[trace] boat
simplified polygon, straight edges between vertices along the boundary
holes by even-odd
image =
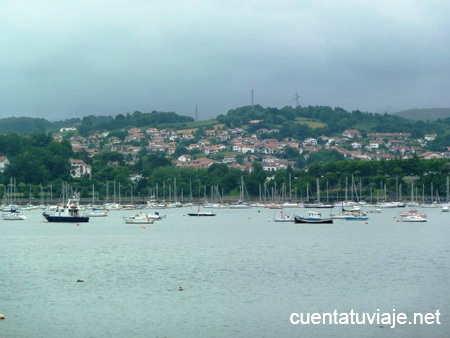
[[[145,212],[140,212],[131,216],[125,217],[124,218],[126,224],[152,224],[154,223],[154,219],[151,217]]]
[[[363,213],[351,213],[345,217],[345,220],[352,221],[364,221],[369,219],[370,218]]]
[[[212,212],[198,212],[194,213],[188,213],[188,216],[216,216],[216,214]]]
[[[314,211],[309,211],[307,217],[304,217],[295,215],[294,218],[294,223],[316,223],[320,224],[325,223],[333,223],[333,219],[331,218],[326,218],[322,217],[320,212]]]
[[[427,218],[419,215],[411,215],[407,216],[401,217],[401,221],[404,222],[427,222]]]
[[[49,222],[60,223],[76,223],[89,222],[89,216],[80,214],[79,200],[79,196],[76,194],[67,200],[66,206],[58,206],[52,211],[46,209],[43,213],[44,218]]]
[[[159,212],[157,211],[156,211],[152,214],[147,214],[147,217],[153,220],[161,220],[167,216],[165,215],[161,216]]]
[[[284,210],[282,210],[279,216],[274,216],[273,218],[274,222],[294,222],[294,217],[291,215],[287,213],[284,213]]]
[[[334,219],[357,220],[368,220],[369,217],[364,213],[362,211],[359,205],[352,205],[352,209],[345,209],[344,207],[344,203],[342,203],[341,208],[341,212],[337,214],[332,213],[331,212],[330,217]]]
[[[302,204],[304,204],[304,208],[334,208],[334,206],[333,204],[325,203],[308,203],[306,202]]]
[[[197,212],[191,212],[186,214],[189,216],[215,216],[217,215],[213,212],[206,212],[200,211],[200,208],[196,208]]]
[[[417,211],[419,210],[414,209],[412,210],[407,211],[403,212],[400,212],[400,218],[402,222],[427,222],[427,215],[424,213]]]
[[[406,204],[402,202],[392,201],[390,202],[384,202],[378,203],[377,207],[382,208],[402,208],[406,206]]]
[[[247,203],[244,198],[245,193],[245,186],[243,176],[241,176],[240,193],[240,199],[236,203],[229,205],[229,208],[232,209],[247,209],[251,208],[251,204]]]
[[[98,209],[95,208],[91,210],[86,214],[90,217],[104,217],[108,216],[109,212],[109,211],[107,208],[106,210]]]
[[[5,220],[26,220],[27,217],[19,212],[19,211],[15,209],[12,209],[8,210],[4,210],[2,213],[2,219]]]

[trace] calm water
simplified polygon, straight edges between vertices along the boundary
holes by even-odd
[[[19,222],[0,220],[0,310],[7,318],[0,322],[0,337],[290,337],[444,337],[450,335],[450,213],[441,213],[439,209],[421,209],[429,215],[428,223],[399,223],[395,217],[400,210],[386,209],[380,214],[371,214],[368,222],[336,220],[332,225],[307,225],[272,222],[273,210],[264,209],[232,210],[217,210],[217,217],[185,217],[188,208],[161,211],[167,218],[143,229],[140,225],[125,225],[121,217],[134,212],[112,212],[108,218],[92,218],[89,224],[52,224],[44,223],[39,211],[27,212],[28,220]],[[391,329],[387,326],[369,325],[292,325],[289,320],[291,312],[331,312],[336,309],[340,312],[356,311],[361,312],[393,312],[441,312],[441,325],[405,325]],[[304,216],[307,210],[299,208],[294,212]],[[77,283],[77,278],[83,278],[85,283]]]

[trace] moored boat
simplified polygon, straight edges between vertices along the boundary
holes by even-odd
[[[196,212],[190,212],[186,214],[189,216],[215,216],[217,215],[213,212],[208,212],[200,211],[200,208],[198,208],[197,207]]]
[[[362,213],[352,213],[354,214],[350,214],[345,217],[345,220],[352,221],[364,221],[369,219],[369,217]]]
[[[427,222],[427,215],[424,213],[418,211],[418,210],[415,209],[407,211],[401,212],[400,213],[400,218],[402,222]]]
[[[328,223],[333,223],[333,219],[331,218],[326,218],[322,217],[320,212],[314,211],[309,211],[307,217],[297,216],[297,214],[294,218],[294,223],[315,223],[319,224]]]
[[[131,216],[125,217],[124,218],[126,224],[152,224],[154,223],[154,219],[151,217],[145,212],[140,212]]]
[[[91,210],[86,214],[90,217],[104,217],[108,216],[109,212],[109,210],[98,210],[94,209],[92,210]]]
[[[58,206],[55,210],[51,211],[47,210],[43,212],[43,216],[48,222],[63,223],[76,223],[89,222],[89,216],[83,215],[80,214],[79,199],[78,195],[74,195],[72,198],[68,199],[66,205],[62,207]]]
[[[273,218],[274,222],[294,222],[294,217],[287,213],[284,213],[284,211],[281,211],[279,216],[274,216]]]
[[[401,221],[404,222],[427,222],[427,219],[428,218],[417,215],[411,215],[407,216],[401,217]]]
[[[4,210],[2,213],[2,219],[5,220],[25,220],[27,217],[19,212],[19,211],[15,209],[12,209],[8,210]]]
[[[212,212],[199,212],[195,213],[188,213],[188,216],[216,216],[216,214]]]

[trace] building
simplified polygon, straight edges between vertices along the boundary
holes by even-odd
[[[79,159],[70,159],[70,163],[71,167],[70,173],[73,178],[79,178],[85,175],[87,175],[91,176],[92,172],[92,169],[90,165],[86,164],[83,160]]]
[[[0,156],[0,173],[4,173],[6,169],[9,165],[10,163],[7,157],[5,156]]]

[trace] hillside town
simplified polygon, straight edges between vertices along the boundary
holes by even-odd
[[[132,165],[137,161],[141,152],[163,154],[172,159],[174,166],[185,167],[207,168],[214,163],[223,163],[231,167],[251,172],[253,161],[261,161],[265,171],[272,172],[292,166],[297,168],[297,162],[286,160],[285,151],[289,148],[302,157],[306,159],[313,153],[323,149],[334,150],[341,154],[347,159],[355,159],[368,161],[398,158],[407,159],[413,156],[423,159],[450,158],[450,147],[440,152],[427,151],[429,144],[438,136],[430,133],[419,139],[412,139],[410,133],[369,133],[363,136],[358,130],[350,129],[346,130],[340,135],[330,136],[324,135],[317,138],[308,137],[302,140],[286,138],[281,141],[266,136],[278,131],[261,128],[254,133],[249,133],[243,128],[226,128],[218,126],[213,129],[204,130],[199,135],[197,129],[181,130],[149,128],[145,129],[134,127],[126,130],[126,136],[123,140],[116,136],[110,136],[110,132],[95,133],[86,137],[72,134],[77,131],[75,127],[62,128],[59,133],[54,133],[54,139],[58,141],[68,138],[74,152],[86,151],[91,157],[103,151],[118,152],[123,155],[127,163]],[[71,177],[80,177],[84,175],[91,175],[92,170],[90,165],[79,159],[73,158],[71,162]],[[173,156],[181,146],[185,153]],[[0,162],[0,169],[4,169],[6,158]],[[132,180],[138,180],[140,175],[136,173]],[[260,121],[251,121],[252,124]]]

